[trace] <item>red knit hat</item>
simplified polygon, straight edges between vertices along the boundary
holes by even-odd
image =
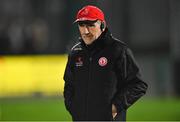
[[[88,21],[86,20],[92,21],[99,20],[103,22],[105,22],[104,14],[101,9],[97,8],[96,6],[88,5],[84,7],[80,10],[79,10],[77,15],[76,18],[75,22],[82,21]]]

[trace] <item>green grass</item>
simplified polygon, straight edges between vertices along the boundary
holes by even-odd
[[[1,116],[0,120],[18,120],[32,120],[30,121],[37,120],[44,120],[48,121],[63,120],[71,120],[71,118],[67,111],[65,109],[64,104],[62,99],[56,99],[58,98],[52,99],[30,99],[24,99],[20,98],[22,99],[7,99],[1,100]]]
[[[8,99],[0,99],[0,121],[4,120],[4,121],[8,120],[9,121],[14,120],[18,121],[23,120],[27,120],[31,121],[35,120],[39,121],[42,120],[46,121],[65,120],[71,120],[71,116],[69,114],[65,109],[63,101],[61,98],[43,98],[39,99],[35,98],[12,98]],[[127,119],[130,120],[137,120],[135,121],[142,120],[150,121],[157,120],[163,120],[167,121],[174,120],[180,120],[180,99],[145,99],[145,98],[140,100],[128,109]]]
[[[128,114],[127,119],[130,120],[143,120],[154,121],[152,120],[161,121],[173,121],[180,120],[180,99],[142,99],[140,100],[128,109]]]

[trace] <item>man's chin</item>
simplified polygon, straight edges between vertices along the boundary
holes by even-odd
[[[88,40],[84,40],[84,41],[86,45],[89,45],[93,42],[89,40]]]

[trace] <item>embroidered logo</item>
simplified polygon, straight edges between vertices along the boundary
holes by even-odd
[[[105,57],[101,57],[98,62],[101,67],[102,65],[102,67],[107,65],[107,58]]]
[[[76,60],[75,64],[77,67],[82,66],[83,66],[83,64],[82,57],[77,57]]]
[[[89,11],[88,9],[84,9],[84,10],[81,14],[85,16],[88,15]]]

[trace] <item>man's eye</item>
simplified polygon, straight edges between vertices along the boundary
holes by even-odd
[[[88,24],[89,27],[94,27],[94,24]]]
[[[84,26],[89,27],[94,27],[96,25],[92,24],[87,23],[89,24],[87,24],[81,23],[77,24],[81,27],[86,27]]]
[[[84,27],[82,26],[86,26],[84,24],[80,23],[79,22],[79,26]]]

